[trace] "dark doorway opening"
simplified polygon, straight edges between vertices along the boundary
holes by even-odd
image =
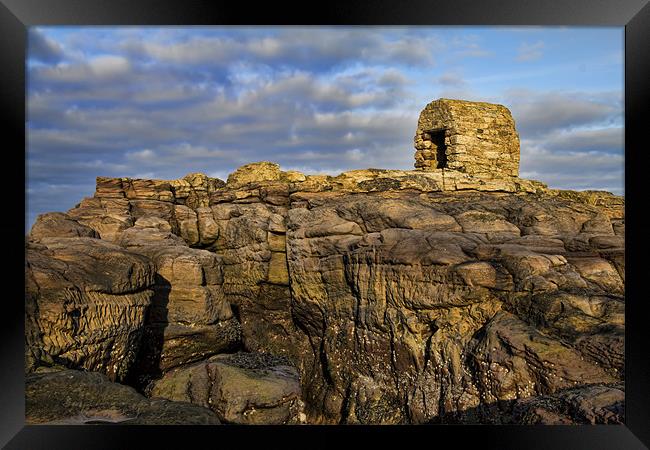
[[[447,167],[447,154],[446,152],[447,148],[445,142],[445,129],[439,129],[430,131],[431,140],[436,149],[436,159],[437,163],[436,168],[441,169]]]

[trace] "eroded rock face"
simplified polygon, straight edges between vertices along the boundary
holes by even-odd
[[[26,376],[26,412],[25,416],[27,424],[58,425],[110,424],[155,425],[183,424],[204,425],[216,425],[221,424],[215,413],[206,408],[186,402],[176,402],[163,399],[149,399],[138,393],[131,387],[112,382],[105,376],[99,373],[64,370],[63,371],[31,374]]]
[[[90,370],[107,374],[111,380],[123,380],[135,361],[140,345],[147,309],[151,303],[154,269],[148,258],[127,252],[122,248],[102,240],[90,238],[42,238],[39,243],[27,243],[26,251],[26,366],[29,373],[41,366],[60,366]]]
[[[250,183],[264,181],[278,181],[281,177],[280,165],[270,162],[260,162],[246,165],[239,168],[228,177],[228,184],[235,187],[242,186]]]
[[[80,223],[73,219],[68,214],[53,212],[39,215],[30,232],[30,239],[37,241],[43,238],[56,237],[82,237],[99,238],[99,234],[95,230]]]
[[[561,391],[555,396],[546,396],[530,398],[519,400],[514,405],[511,423],[532,424],[546,424],[550,425],[579,423],[580,424],[624,424],[625,412],[624,406],[625,394],[623,383],[609,385],[590,385]]]
[[[530,425],[607,424],[623,424],[625,419],[625,393],[623,383],[597,384],[585,385],[561,390],[552,395],[546,395],[499,402],[484,405],[455,414],[437,418],[433,423],[466,423],[505,424]]]
[[[523,195],[470,193],[395,196],[383,195],[310,196],[304,208],[292,208],[288,214],[287,236],[294,318],[308,336],[314,353],[304,360],[306,400],[310,421],[358,423],[419,423],[493,402],[550,394],[577,385],[614,382],[622,377],[623,333],[623,282],[616,267],[622,247],[601,250],[600,241],[615,234],[600,217],[598,209],[553,198]],[[593,229],[590,225],[600,220],[603,225]]]
[[[156,217],[145,216],[138,219],[133,228],[127,229],[116,236],[116,242],[131,251],[148,257],[154,265],[155,275],[154,295],[145,322],[143,342],[134,376],[137,385],[144,388],[150,381],[174,367],[197,361],[221,352],[237,350],[241,344],[241,326],[234,316],[230,304],[225,297],[223,289],[223,260],[213,252],[188,247],[183,239],[171,233],[171,227],[168,222]]]
[[[535,181],[454,171],[400,171],[369,169],[332,176],[285,172],[271,162],[243,166],[224,183],[196,173],[176,181],[99,178],[96,195],[67,213],[70,219],[95,231],[102,239],[72,238],[119,245],[120,251],[149,263],[148,282],[153,295],[139,326],[146,332],[137,361],[139,375],[145,377],[153,395],[210,406],[224,421],[238,423],[299,423],[302,400],[307,423],[425,423],[443,421],[553,423],[571,419],[576,423],[616,422],[624,364],[624,199],[607,193],[554,191]],[[234,364],[228,353],[241,350],[253,355],[273,354],[288,358],[290,372],[262,374]],[[103,272],[99,265],[69,282],[72,291]],[[39,305],[41,292],[34,288],[28,304]],[[48,238],[41,238],[34,254],[45,252]],[[289,397],[291,406],[276,399]]]

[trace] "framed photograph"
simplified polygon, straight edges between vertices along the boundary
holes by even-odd
[[[2,0],[0,5],[3,115],[15,162],[6,173],[24,183],[25,197],[8,192],[9,210],[25,209],[24,222],[7,221],[6,232],[25,236],[8,242],[24,259],[24,276],[11,254],[7,280],[23,276],[25,303],[11,301],[2,351],[2,444],[8,448],[130,448],[136,438],[166,449],[195,441],[307,438],[308,445],[354,439],[447,441],[499,448],[649,448],[648,361],[646,353],[639,238],[643,119],[648,97],[650,6],[645,2],[492,2],[328,3],[287,16],[275,5],[240,5],[222,2],[104,2]]]

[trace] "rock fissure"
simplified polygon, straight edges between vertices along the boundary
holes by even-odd
[[[509,111],[504,106],[442,99],[428,104],[421,114],[414,139],[416,170],[356,170],[333,176],[300,174],[266,161],[238,168],[225,182],[196,173],[173,181],[97,177],[97,191],[68,212],[40,215],[26,243],[26,371],[50,384],[63,382],[57,376],[73,369],[104,373],[110,380],[130,384],[149,396],[138,399],[134,422],[170,417],[182,408],[173,402],[188,402],[208,412],[191,414],[195,421],[234,423],[514,423],[622,423],[624,324],[624,199],[608,193],[552,190],[537,181],[519,179],[519,138]],[[37,404],[30,417],[44,420]],[[62,419],[69,411],[56,408],[56,420]],[[90,381],[73,374],[79,384]],[[89,414],[91,421],[106,420]]]

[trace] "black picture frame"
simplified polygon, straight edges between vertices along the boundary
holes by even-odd
[[[647,106],[650,102],[650,5],[647,0],[494,0],[479,2],[468,0],[427,1],[333,1],[299,4],[284,8],[276,2],[249,3],[216,1],[120,0],[0,0],[0,108],[5,160],[4,179],[6,188],[3,199],[7,213],[0,225],[9,252],[5,256],[5,286],[11,286],[11,293],[4,296],[0,348],[0,444],[9,449],[53,449],[135,448],[140,439],[152,448],[175,448],[200,438],[221,446],[231,438],[245,444],[252,438],[278,439],[262,445],[333,446],[335,441],[348,442],[353,433],[368,443],[369,439],[402,444],[443,445],[445,440],[460,448],[471,442],[484,448],[543,449],[641,449],[650,447],[650,360],[644,344],[650,341],[642,279],[644,249],[640,231],[644,174],[643,156]],[[24,197],[15,192],[25,180],[25,160],[19,149],[25,149],[25,61],[27,28],[36,25],[209,25],[520,25],[625,26],[625,148],[626,244],[626,414],[625,425],[563,426],[424,426],[338,427],[334,426],[256,427],[26,426],[24,415],[24,304],[19,301],[21,284],[14,281],[24,279],[18,262],[24,253],[24,242],[16,236],[24,233],[24,223],[16,218],[16,211],[26,206]]]

